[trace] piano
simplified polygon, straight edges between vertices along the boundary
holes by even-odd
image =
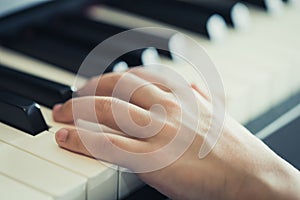
[[[246,0],[242,1],[230,0],[64,0],[57,1],[10,0],[1,0],[0,5],[0,162],[0,199],[85,199],[89,200],[104,199],[168,199],[166,197],[143,183],[136,175],[120,171],[118,166],[88,158],[59,148],[54,139],[54,134],[60,127],[71,126],[53,121],[50,110],[54,104],[71,98],[74,91],[74,80],[81,86],[94,74],[76,74],[83,60],[96,45],[113,35],[132,28],[147,27],[165,27],[184,33],[202,45],[215,64],[222,78],[226,94],[226,110],[234,117],[268,145],[277,153],[300,170],[299,148],[300,84],[299,74],[300,70],[300,23],[300,8],[298,0]],[[170,66],[192,83],[200,82],[187,64],[172,54],[172,48],[185,48],[193,54],[193,49],[188,49],[174,33],[155,33],[139,32],[152,41],[160,41],[166,50],[156,49],[152,47],[131,51],[114,60],[109,66],[105,66],[104,72],[125,70],[129,67],[158,63]],[[125,41],[121,44],[112,44],[105,55],[100,55],[99,66],[110,57],[110,54],[136,41]]]

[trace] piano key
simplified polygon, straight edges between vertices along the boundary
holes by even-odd
[[[45,131],[38,135],[34,137],[28,135],[21,131],[15,129],[6,125],[0,123],[0,140],[15,147],[19,149],[27,152],[39,158],[69,171],[83,177],[87,180],[87,200],[102,199],[117,199],[117,189],[118,177],[117,167],[111,164],[105,163],[100,161],[67,151],[58,147],[55,141],[54,132]]]
[[[126,28],[98,21],[79,15],[70,15],[68,16],[64,16],[58,17],[54,20],[52,28],[57,32],[59,32],[65,35],[65,37],[74,38],[78,42],[82,41],[85,45],[89,44],[90,46],[94,47],[105,40],[117,34],[129,30]],[[123,56],[121,56],[121,60],[124,60],[128,65],[134,66],[143,64],[147,64],[155,62],[159,62],[158,56],[155,48],[146,48],[142,50],[138,50],[131,52],[129,52]],[[129,40],[129,38],[121,42],[123,43],[111,41],[111,45],[115,48],[119,48],[122,46],[129,47],[138,42],[137,40]],[[168,38],[158,38],[153,35],[145,33],[140,32],[140,34],[149,40],[160,40],[159,43],[168,43]],[[163,55],[170,56],[169,52],[158,50]]]
[[[168,42],[161,43],[162,47],[165,49],[169,49],[169,51],[174,53],[173,46],[180,46],[182,42],[180,35],[180,33],[178,38],[178,32],[183,33],[191,37],[198,42],[200,42],[207,45],[212,43],[222,43],[223,37],[227,35],[227,29],[221,29],[224,31],[219,30],[220,32],[213,36],[215,39],[210,40],[190,31],[164,23],[152,20],[148,18],[131,13],[116,9],[112,7],[107,6],[100,4],[102,5],[96,5],[87,10],[89,16],[95,20],[100,21],[104,21],[107,23],[125,26],[132,29],[137,28],[142,31],[148,33],[157,37],[155,41],[156,43],[160,43],[160,38],[168,38]],[[157,29],[153,29],[150,32],[146,27],[157,27]],[[172,57],[172,59],[176,59],[176,55],[172,55],[170,52],[170,57]]]
[[[81,174],[85,174],[88,176],[88,180],[103,180],[102,175],[109,172],[103,172],[100,166],[99,167],[97,177],[93,173],[91,176],[90,172],[95,170],[89,163],[94,166],[95,169],[98,165],[102,165],[92,159],[83,157],[63,150],[57,150],[57,146],[53,138],[53,134],[62,128],[75,128],[74,125],[65,124],[56,122],[52,119],[52,111],[48,108],[41,106],[41,109],[47,123],[52,128],[49,128],[49,132],[44,132],[35,137],[35,139],[29,138],[25,134],[20,131],[14,129],[5,125],[0,126],[0,130],[4,131],[1,133],[6,133],[5,135],[0,133],[0,138],[8,143],[16,146],[32,153],[40,157],[63,166],[73,171],[75,171]],[[105,182],[106,187],[101,186],[102,190],[98,189],[95,191],[90,191],[90,196],[95,196],[91,199],[99,199],[96,197],[103,197],[104,194],[112,196],[118,194],[118,199],[122,199],[132,192],[143,186],[144,184],[135,174],[119,171],[120,172],[115,172],[119,178],[118,182],[113,182],[115,177],[112,176],[109,180]],[[112,188],[118,188],[118,193],[110,189]],[[115,167],[106,163],[104,167],[106,166]],[[74,164],[73,160],[78,160],[78,163]],[[90,188],[96,188],[92,183]],[[116,199],[115,197],[113,198],[103,198],[106,199]],[[45,149],[41,153],[40,149]],[[82,158],[84,159],[78,159],[77,157]],[[110,171],[108,168],[106,171]],[[49,141],[54,141],[50,143]],[[111,185],[115,184],[115,186]],[[65,153],[62,155],[60,154]],[[89,190],[89,183],[88,188]]]
[[[21,199],[40,200],[53,200],[53,198],[51,195],[44,193],[25,184],[23,184],[0,173],[0,179],[1,191],[0,198],[3,199],[8,199],[12,200]]]
[[[83,61],[86,56],[88,52],[84,50],[79,48],[75,44],[71,45],[62,40],[57,40],[57,38],[54,38],[49,35],[44,35],[38,34],[31,33],[24,35],[20,36],[17,38],[13,38],[9,40],[5,38],[4,46],[12,49],[26,54],[30,56],[44,61],[60,67],[71,72],[76,73],[78,70],[82,61]],[[31,34],[35,34],[32,37]]]
[[[106,5],[114,7],[143,16],[167,23],[176,26],[201,34],[209,38],[214,38],[217,31],[223,32],[226,26],[224,20],[220,15],[201,12],[199,12],[192,7],[189,6],[183,2],[179,2],[170,4],[165,1],[155,1],[155,4],[151,1],[135,1],[133,0],[124,2],[124,1],[115,0],[111,1],[105,2]],[[130,6],[134,4],[136,6]],[[187,12],[188,14],[183,13]]]
[[[53,31],[45,31],[36,27],[29,27],[20,34],[19,38],[4,38],[2,42],[4,46],[8,47],[21,52],[53,64],[76,74],[82,62],[92,49],[76,44],[79,42],[76,40],[71,40],[71,38],[61,37]],[[99,55],[96,60],[90,60],[90,64],[94,66],[93,70],[99,73],[105,71],[105,67],[100,67],[107,63],[103,61],[109,59],[109,52],[108,55]],[[136,64],[140,66],[141,61],[140,57],[134,57],[129,54],[127,60]],[[120,61],[116,60],[111,63],[107,68],[107,71],[111,71],[114,65]],[[89,76],[96,75],[98,74],[82,74],[85,76]],[[113,52],[116,50],[113,48],[108,51]]]
[[[121,171],[118,171],[118,186],[113,186],[115,187],[110,186],[110,189],[106,188],[102,190],[96,190],[98,191],[97,195],[92,195],[96,197],[98,196],[103,196],[103,193],[111,194],[108,191],[116,192],[113,190],[111,188],[118,188],[118,193],[113,193],[118,195],[118,199],[123,199],[129,194],[135,191],[139,188],[145,184],[134,174]],[[41,107],[42,112],[48,125],[53,126],[48,130],[53,134],[63,127],[72,128],[76,128],[72,125],[68,125],[60,123],[53,121],[52,116],[52,112],[49,108]],[[36,140],[33,142],[24,139],[24,149],[28,149],[28,144],[34,143],[30,146],[33,147],[41,143],[41,146],[47,145],[47,149],[51,151],[51,155],[55,148],[51,147],[56,145],[49,146],[49,141],[50,141],[49,137],[54,137],[46,133],[42,133],[37,136],[41,138],[47,138],[42,142]],[[0,138],[4,138],[4,140],[13,144],[18,142],[11,142],[20,137],[16,134],[17,130],[12,133],[4,136],[2,136],[0,132]],[[92,170],[90,169],[85,170],[86,166],[82,166],[82,164],[76,164],[78,168],[74,169],[77,171],[81,170],[80,173],[84,173],[88,174]],[[62,158],[59,164],[71,169],[73,166],[73,162],[65,163],[66,158]],[[40,155],[41,154],[45,155],[47,159],[51,158],[55,162],[56,162],[58,156],[54,153],[56,161],[49,155],[44,152],[39,154],[39,151],[32,150],[31,152],[36,152]],[[7,127],[2,128],[0,124],[0,130],[4,130],[8,133],[13,132]],[[97,180],[101,180],[102,178],[98,176]],[[114,198],[106,198],[109,199],[116,199]],[[40,149],[40,147],[35,148]],[[106,191],[106,193],[102,191]],[[99,198],[94,198],[97,199]]]
[[[45,34],[49,34],[57,38],[59,38],[69,42],[72,44],[76,44],[85,50],[85,56],[95,47],[102,42],[115,34],[115,32],[110,33],[105,30],[107,28],[102,28],[100,23],[99,27],[97,22],[90,24],[95,24],[94,27],[85,26],[81,26],[77,22],[77,18],[75,18],[76,22],[76,26],[69,23],[64,24],[64,26],[60,27],[55,26],[51,27],[46,26],[44,27],[35,27],[34,29],[39,33]],[[149,63],[149,59],[145,58],[148,54],[152,55],[153,62],[159,59],[155,49],[144,48],[132,51],[120,56],[119,55],[115,55],[118,60],[113,66],[118,62],[125,61],[128,65],[132,66],[136,66]],[[114,43],[113,40],[110,44],[111,52],[114,52],[115,49],[126,48],[130,47],[136,41],[129,41],[125,40],[120,43]],[[99,59],[103,59],[104,55],[99,55]],[[88,25],[91,20],[85,20]],[[112,28],[107,25],[106,27]]]
[[[80,38],[89,38],[89,39],[102,41],[109,37],[124,31],[128,30],[128,28],[123,27],[110,24],[102,22],[98,22],[88,18],[87,16],[73,14],[75,15],[64,15],[58,16],[53,19],[50,21],[51,27],[52,28],[58,28],[62,31],[68,33],[70,33],[70,35],[76,36]]]
[[[294,6],[299,6],[300,5],[300,1],[298,0],[283,0],[284,3],[290,4]]]
[[[136,33],[140,32],[141,36],[142,36],[147,39],[147,43],[152,44],[158,44],[162,48],[160,49],[156,49],[157,52],[161,55],[171,59],[173,58],[172,55],[171,51],[170,46],[177,42],[175,38],[176,36],[176,32],[169,30],[165,30],[155,31],[155,32],[148,29],[137,29]],[[133,28],[138,28],[135,26],[128,26],[128,24],[124,23],[125,24],[121,23],[116,24],[107,20],[107,18],[102,18],[102,16],[98,17],[99,16],[93,14],[96,7],[94,5],[91,10],[89,8],[87,14],[89,18],[89,22],[91,20],[95,21],[92,23],[103,23],[110,26],[117,27],[118,27],[124,30],[129,30]],[[97,28],[93,29],[92,34],[93,34],[97,33],[93,30],[99,29],[103,30],[101,29],[103,28]],[[148,62],[144,62],[145,64],[149,64]],[[138,42],[135,39],[134,43]],[[151,62],[152,64],[154,59],[153,60],[152,58]],[[85,27],[84,30],[88,30]],[[111,17],[110,13],[108,15]],[[83,24],[88,24],[88,22],[86,23]],[[116,17],[119,19],[121,18]],[[152,55],[153,56],[154,52]]]
[[[86,180],[85,178],[47,161],[41,159],[29,153],[25,152],[20,149],[14,147],[4,142],[0,141],[0,147],[1,151],[0,155],[0,173],[10,177],[29,186],[54,197],[54,199],[72,199],[81,200],[85,199],[86,193]]]
[[[78,71],[83,61],[93,48],[81,45],[79,46],[80,40],[61,35],[54,31],[42,29],[37,27],[27,29],[25,33],[22,34],[21,39],[4,39],[7,41],[3,41],[5,46],[53,64],[74,73],[81,73],[82,76],[90,77],[105,72],[112,71],[114,65],[124,60],[131,66],[137,66],[147,62],[159,62],[156,50],[152,48],[137,50],[132,53],[130,52],[122,55],[118,58],[118,52],[121,48],[121,46],[112,46],[100,55],[96,55],[88,61],[90,66],[89,71],[82,70]],[[128,47],[124,46],[125,50]]]
[[[44,132],[37,136],[31,137],[25,133],[17,130],[5,125],[0,123],[0,140],[1,140],[16,146],[37,156],[44,159],[75,172],[88,178],[88,186],[87,195],[88,199],[99,199],[99,197],[105,199],[116,199],[117,192],[112,188],[117,188],[117,172],[113,169],[107,168],[108,164],[104,165],[100,164],[96,161],[92,159],[77,155],[67,151],[58,148],[57,144],[54,140],[54,133]],[[49,116],[51,117],[51,110],[47,108]],[[61,127],[67,127],[67,125],[61,124]]]
[[[4,91],[0,91],[0,111],[1,109],[0,117],[0,121],[12,126],[16,128],[24,131],[32,135],[36,135],[45,130],[48,130],[48,127],[43,117],[39,108],[39,105],[34,102],[30,100],[14,94]]]
[[[0,64],[0,89],[10,91],[33,100],[41,104],[51,108],[58,103],[62,103],[71,98],[74,90],[69,86],[61,84],[28,74],[5,67]]]
[[[128,70],[129,67],[127,63],[125,62],[120,62],[114,66],[112,71],[115,72],[126,72],[124,71]]]
[[[281,12],[283,7],[283,5],[282,0],[242,0],[243,2],[259,7],[264,9],[270,12],[275,14]]]
[[[56,66],[50,64],[17,52],[7,48],[0,46],[0,63],[8,67],[22,72],[27,73],[46,79],[66,85],[72,86],[76,79],[76,81],[78,88],[82,87],[86,83],[87,79],[77,74],[72,73],[61,69]]]
[[[175,1],[180,1],[185,2],[195,7],[195,9],[199,10],[199,12],[205,12],[213,14],[214,13],[221,15],[229,25],[239,29],[243,29],[248,28],[250,21],[250,16],[248,8],[247,8],[243,3],[232,0],[225,1],[219,0],[167,0],[171,3]]]

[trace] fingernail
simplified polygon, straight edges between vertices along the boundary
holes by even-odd
[[[61,110],[62,104],[56,104],[53,108],[54,113],[55,112],[59,112],[57,111]]]
[[[57,133],[57,137],[59,142],[61,142],[65,143],[67,140],[69,134],[68,130],[64,129],[60,129]]]

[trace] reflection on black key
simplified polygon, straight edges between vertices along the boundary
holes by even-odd
[[[244,0],[242,1],[246,2],[250,4],[254,4],[253,5],[261,7],[265,9],[267,9],[267,7],[266,0]]]
[[[167,0],[142,0],[144,1],[136,0],[129,0],[125,1],[121,0],[113,0],[105,2],[107,5],[115,7],[124,10],[156,20],[160,21],[176,26],[192,31],[202,34],[208,37],[211,37],[209,28],[207,28],[209,21],[215,21],[217,19],[211,20],[212,17],[216,19],[216,15],[200,11],[190,4],[183,2],[175,1],[171,3]],[[219,15],[217,25],[223,19]]]
[[[15,94],[3,91],[0,91],[0,121],[6,124],[32,135],[36,135],[43,131],[48,130],[48,126],[46,124],[38,105],[34,102],[30,100],[24,98]]]
[[[282,9],[282,0],[244,0],[242,1],[259,7],[271,12],[277,12]]]
[[[55,104],[64,102],[72,97],[73,90],[68,86],[48,80],[28,74],[8,68],[0,65],[0,89],[7,90],[28,98],[33,100],[37,102],[50,108],[52,108]]]

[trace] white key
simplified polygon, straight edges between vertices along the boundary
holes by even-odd
[[[1,189],[0,198],[2,199],[17,200],[21,199],[40,200],[53,200],[53,197],[50,195],[42,192],[27,185],[23,184],[0,173],[0,183]]]
[[[50,128],[50,132],[55,132],[62,128],[76,128],[73,125],[69,124],[65,124],[54,121],[52,114],[52,110],[46,107],[42,106],[40,106],[41,111],[44,118],[47,124]]]
[[[49,194],[55,198],[53,199],[70,199],[81,200],[85,199],[86,193],[86,178],[83,177],[47,161],[41,159],[29,153],[23,151],[5,143],[0,141],[0,164],[0,173],[10,177],[23,183],[39,190],[44,193]]]
[[[101,162],[84,156],[67,151],[63,149],[59,148],[55,141],[53,133],[46,131],[41,133],[36,136],[31,136],[23,132],[10,127],[0,123],[0,141],[3,141],[21,149],[40,158],[48,161],[54,164],[71,171],[87,179],[87,195],[88,199],[117,199],[117,192],[118,174],[116,169],[117,167],[110,164]]]

